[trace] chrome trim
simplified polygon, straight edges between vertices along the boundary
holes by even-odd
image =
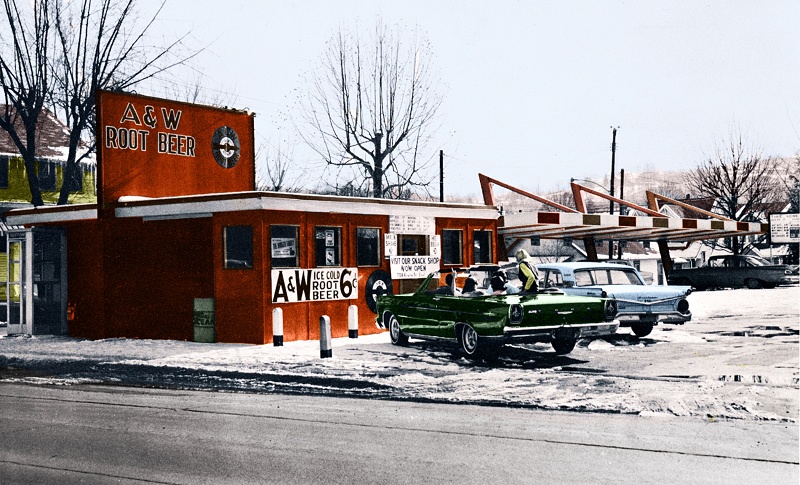
[[[575,328],[598,327],[618,327],[620,322],[616,319],[610,322],[605,322],[573,324],[554,325],[548,326],[524,327],[504,327],[504,333],[512,335],[516,333],[519,333],[527,331],[537,331],[550,332],[560,328]]]
[[[629,299],[625,299],[615,298],[617,302],[622,302],[632,304],[636,304],[650,306],[664,303],[669,302],[676,300],[680,300],[685,298],[685,295],[679,295],[681,296],[672,297],[659,300],[655,300],[650,302],[633,300]]]

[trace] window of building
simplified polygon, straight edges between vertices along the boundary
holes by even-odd
[[[442,262],[446,265],[457,265],[462,264],[462,249],[463,231],[459,230],[453,230],[443,229],[441,238],[442,242]]]
[[[253,230],[252,226],[226,226],[223,231],[224,247],[224,268],[231,269],[249,269],[253,268]]]
[[[380,266],[380,234],[381,232],[379,228],[365,228],[359,227],[356,231],[356,252],[357,266]]]
[[[81,192],[83,189],[83,185],[82,170],[79,164],[74,164],[72,165],[67,165],[64,170],[65,178],[64,183],[67,184],[69,192]]]
[[[475,230],[473,233],[473,244],[474,248],[473,255],[474,263],[492,263],[491,257],[492,253],[491,242],[492,231],[486,230]]]
[[[315,231],[316,267],[331,266],[341,266],[341,227],[332,227],[316,226]]]
[[[38,160],[38,174],[40,190],[53,192],[56,191],[56,163],[43,160]]]
[[[9,157],[5,156],[0,156],[0,189],[4,189],[8,188],[9,180]]]
[[[270,227],[271,265],[274,268],[289,267],[299,267],[299,239],[298,234],[299,230],[297,226],[279,225],[273,225]]]
[[[429,237],[425,235],[402,235],[398,235],[398,255],[403,256],[409,256],[428,255],[430,250],[429,245],[430,247]]]

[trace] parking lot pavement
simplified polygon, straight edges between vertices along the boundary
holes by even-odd
[[[798,423],[800,368],[800,288],[796,286],[766,290],[733,290],[697,292],[688,297],[695,317],[685,325],[658,325],[649,336],[639,339],[623,328],[612,338],[580,342],[572,353],[557,357],[548,344],[506,346],[500,358],[490,362],[474,362],[462,357],[453,346],[412,340],[408,347],[392,346],[386,333],[333,340],[333,358],[321,360],[318,341],[288,342],[282,348],[269,345],[220,344],[126,339],[91,341],[64,337],[0,338],[0,378],[6,382],[59,383],[109,382],[118,384],[257,392],[309,393],[567,410],[635,414],[646,416],[685,416],[708,420],[737,419]]]

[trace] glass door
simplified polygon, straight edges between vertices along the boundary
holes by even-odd
[[[33,325],[32,334],[39,334],[58,335],[67,333],[66,322],[66,268],[65,239],[63,231],[55,228],[36,228],[33,235],[32,283],[33,309]]]
[[[17,334],[28,334],[32,329],[32,313],[31,308],[32,296],[30,283],[32,279],[31,265],[26,263],[32,260],[32,241],[33,233],[29,230],[9,232],[7,240],[7,255],[8,259],[7,270],[6,306],[7,310],[7,331],[8,335]]]

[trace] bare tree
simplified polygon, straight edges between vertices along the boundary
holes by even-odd
[[[290,192],[294,192],[298,191],[301,183],[301,175],[293,175],[291,171],[292,165],[292,153],[282,149],[281,145],[277,145],[271,151],[268,144],[262,144],[256,151],[256,161],[263,160],[257,167],[257,189],[261,191]]]
[[[4,102],[0,112],[0,128],[7,132],[22,156],[26,169],[31,196],[31,202],[35,207],[43,204],[36,166],[37,142],[37,133],[47,97],[50,95],[51,81],[48,63],[52,49],[50,15],[51,4],[46,0],[34,2],[32,7],[28,6],[27,1],[21,10],[14,0],[3,0],[5,18],[0,19],[0,29],[3,33],[3,40],[0,44],[0,84],[3,90]]]
[[[58,55],[53,64],[56,86],[53,97],[53,102],[63,114],[69,131],[69,148],[64,180],[60,191],[58,204],[67,204],[71,185],[69,181],[80,174],[77,162],[95,150],[95,94],[96,89],[125,90],[183,63],[195,55],[182,56],[178,54],[185,35],[158,49],[145,45],[146,35],[163,7],[163,1],[155,13],[139,28],[131,27],[137,24],[136,0],[82,0],[74,2],[55,1],[53,12],[55,29],[57,34]],[[86,140],[82,154],[77,156],[82,140]]]
[[[717,212],[730,219],[741,221],[760,221],[766,203],[773,201],[777,196],[774,176],[775,172],[773,159],[765,157],[758,151],[747,146],[741,134],[737,132],[719,144],[712,156],[708,157],[686,175],[686,182],[691,191],[698,196],[714,198]],[[731,238],[730,246],[734,254],[738,254],[741,247],[739,238]]]
[[[342,30],[330,40],[319,68],[307,77],[308,88],[300,100],[301,121],[298,125],[300,136],[329,166],[337,169],[354,168],[354,176],[370,183],[373,198],[392,198],[401,196],[413,187],[427,188],[433,179],[424,173],[434,158],[422,155],[425,145],[435,131],[436,114],[443,98],[436,92],[437,80],[431,73],[431,53],[429,43],[417,33],[410,42],[400,36],[400,28],[388,29],[379,21],[368,41]],[[351,180],[354,187],[363,185],[359,180]]]

